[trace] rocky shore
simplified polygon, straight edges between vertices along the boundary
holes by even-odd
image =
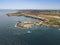
[[[43,21],[39,22],[18,22],[15,26],[15,27],[22,28],[32,28],[32,27],[41,25],[43,22]]]
[[[18,22],[15,27],[22,27],[22,28],[26,27],[27,28],[35,26],[42,24],[42,25],[47,25],[55,27],[60,27],[60,12],[58,11],[53,11],[49,10],[51,11],[46,11],[42,10],[44,11],[36,10],[23,10],[25,11],[21,10],[23,11],[19,11],[15,13],[9,13],[6,15],[11,16],[23,16],[33,18],[41,20],[41,22]],[[58,13],[57,14],[57,12],[58,12]],[[43,22],[44,23],[42,23],[42,22]]]

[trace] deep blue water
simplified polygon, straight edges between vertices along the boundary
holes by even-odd
[[[57,30],[60,28],[51,27],[41,26],[35,27],[28,29],[23,29],[14,27],[17,22],[20,21],[39,21],[39,20],[26,17],[22,16],[17,17],[19,16],[8,16],[5,14],[10,13],[17,12],[14,10],[0,10],[0,45],[60,45],[60,30]],[[31,31],[31,33],[28,33],[28,31]]]

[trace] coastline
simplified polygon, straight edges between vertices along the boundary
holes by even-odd
[[[49,16],[48,14],[44,14],[44,10],[42,14],[41,14],[37,12],[36,13],[38,14],[35,14],[35,10],[34,13],[32,13],[34,11],[32,10],[30,11],[22,12],[24,11],[20,12],[19,11],[15,13],[9,13],[6,15],[11,16],[23,16],[33,18],[38,19],[44,22],[43,23],[42,25],[51,26],[55,27],[59,27],[60,25],[60,21],[59,23],[60,19],[59,15],[55,15],[54,13],[55,17],[54,15],[53,17],[53,13],[49,12]],[[16,24],[15,23],[15,27],[19,27],[17,25],[19,22]],[[46,11],[45,13],[47,13]],[[27,13],[26,14],[26,12],[27,12]],[[50,15],[50,13],[51,13],[51,14]],[[28,22],[27,21],[27,23],[28,23]],[[38,25],[39,25],[39,24],[38,23]],[[32,12],[31,12],[31,11],[32,11]]]
[[[32,28],[32,27],[41,25],[43,22],[44,21],[39,21],[41,22],[19,22],[15,24],[15,27],[22,28]]]

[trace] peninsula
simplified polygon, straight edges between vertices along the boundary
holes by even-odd
[[[26,27],[30,27],[40,25],[42,24],[43,25],[49,26],[60,27],[60,10],[20,10],[15,13],[9,13],[6,15],[11,16],[22,16],[34,18],[42,21],[38,22],[19,22],[17,23],[17,27],[24,27],[22,28]]]

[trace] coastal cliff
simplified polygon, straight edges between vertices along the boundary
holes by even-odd
[[[41,10],[41,11],[40,10],[22,10],[15,13],[9,13],[7,14],[8,16],[25,16],[25,17],[31,17],[31,18],[35,18],[40,20],[43,21],[42,25],[49,25],[49,26],[60,27],[60,11],[56,11],[56,10]],[[18,23],[18,26],[24,25],[22,27],[27,27],[28,26],[31,27],[31,26],[35,26],[35,24],[37,24],[36,22],[35,23],[34,22],[30,22],[30,23],[27,22],[27,23]],[[38,24],[39,26],[40,24]],[[38,22],[39,23],[39,22]]]

